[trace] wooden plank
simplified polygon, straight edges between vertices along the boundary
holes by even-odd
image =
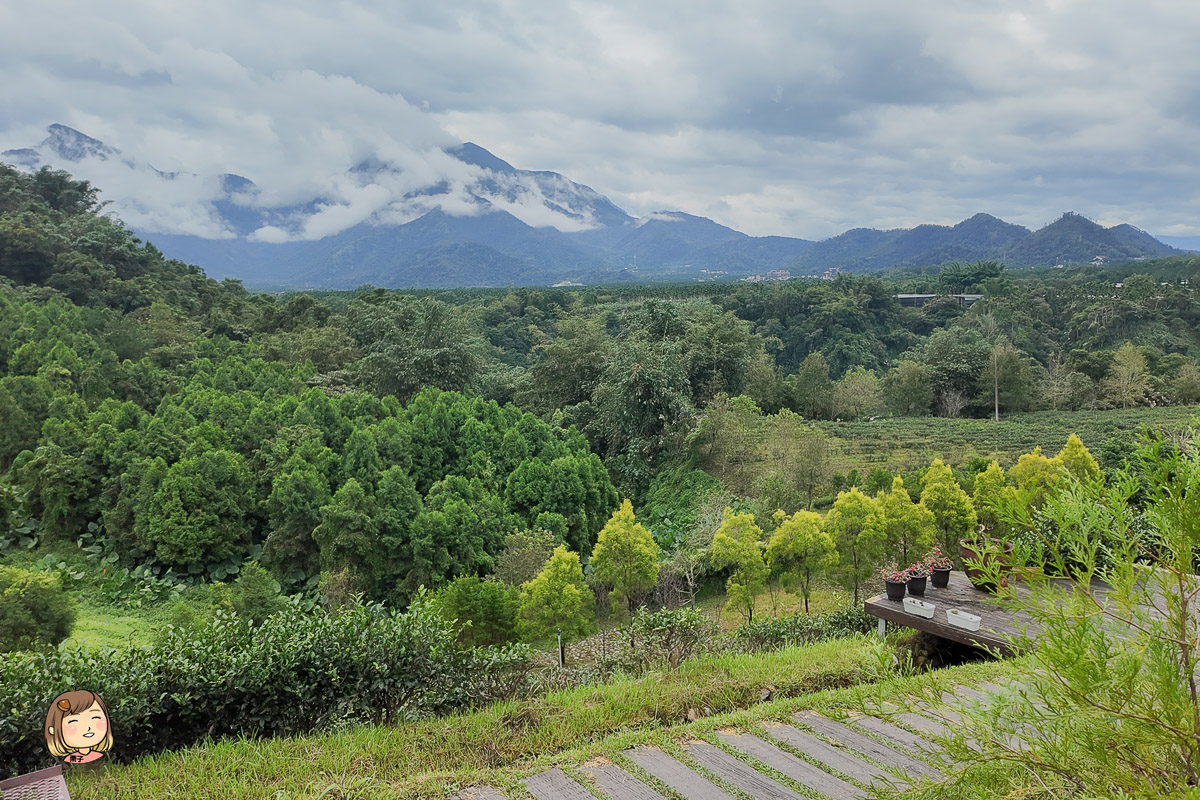
[[[794,715],[795,719],[824,736],[848,748],[868,756],[890,768],[896,769],[907,775],[925,777],[939,781],[945,777],[939,770],[905,753],[883,744],[844,724],[829,719],[815,712],[805,711]]]
[[[850,724],[857,728],[877,735],[895,744],[913,751],[935,754],[941,752],[942,748],[938,745],[903,728],[871,716],[864,716],[851,719]]]
[[[756,800],[804,800],[803,796],[772,779],[759,773],[751,766],[711,744],[698,742],[684,747],[685,751],[702,766],[739,790],[748,794]]]
[[[477,786],[463,790],[454,796],[455,800],[506,800],[502,794],[493,788],[484,786]]]
[[[583,768],[586,773],[594,780],[604,795],[612,800],[667,800],[663,796],[613,763],[607,763]]]
[[[540,800],[596,800],[593,795],[568,776],[559,767],[527,778],[523,782],[532,794]]]
[[[632,762],[688,800],[735,800],[733,797],[707,779],[657,748],[644,748],[625,751],[624,755]]]
[[[935,712],[943,718],[939,719],[924,714],[912,713],[904,713],[896,715],[896,719],[908,726],[931,736],[941,738],[951,738],[953,733],[943,720],[944,719],[957,725],[961,725],[962,719],[960,715],[953,711],[946,709],[939,709]],[[966,743],[969,748],[977,752],[981,750],[979,745],[974,739],[967,739]]]
[[[866,796],[861,789],[755,736],[748,734],[734,735],[718,734],[720,739],[795,781],[836,800],[849,800]]]
[[[768,733],[773,737],[791,746],[835,770],[867,785],[880,786],[892,785],[898,788],[907,787],[908,783],[902,779],[892,775],[881,768],[841,748],[836,747],[806,732],[789,725],[767,726]]]

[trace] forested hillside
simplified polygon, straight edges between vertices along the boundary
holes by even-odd
[[[542,527],[584,556],[621,495],[663,506],[654,478],[703,451],[703,423],[740,395],[756,415],[791,413],[807,436],[805,421],[939,415],[985,417],[1041,409],[1131,408],[1200,401],[1197,258],[1149,262],[1114,272],[1092,269],[1016,275],[991,262],[953,264],[937,272],[770,284],[395,293],[379,290],[299,296],[249,295],[238,283],[209,281],[199,269],[167,259],[101,212],[94,187],[49,169],[28,175],[5,167],[0,173],[0,386],[3,525],[40,520],[40,535],[81,542],[116,565],[222,578],[256,557],[289,585],[344,570],[368,595],[403,603],[418,586],[491,571],[507,532]],[[907,308],[894,297],[900,292],[983,294],[969,309],[947,295]],[[837,486],[831,470],[807,494],[822,497]]]

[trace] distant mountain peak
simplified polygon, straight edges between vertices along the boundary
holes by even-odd
[[[48,135],[40,146],[69,161],[75,162],[91,157],[106,160],[110,157],[118,155],[117,151],[102,142],[68,126],[56,123],[47,127]]]
[[[445,149],[447,153],[462,162],[500,173],[511,174],[519,171],[510,164],[484,148],[472,142],[465,142],[459,145]]]

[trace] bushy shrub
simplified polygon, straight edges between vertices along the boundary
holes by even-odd
[[[505,644],[516,639],[519,604],[519,590],[494,580],[485,580],[472,576],[463,576],[456,579],[436,593],[434,599],[444,618],[457,623],[459,643],[467,647]]]
[[[221,605],[227,604],[230,609],[240,617],[256,625],[260,625],[268,617],[283,610],[288,603],[281,594],[279,585],[265,568],[256,562],[249,561],[241,569],[237,579],[230,584],[222,586],[219,601]]]
[[[56,645],[70,634],[75,618],[75,610],[71,599],[64,593],[57,577],[53,575],[0,566],[0,653],[21,650],[30,650]]]
[[[749,652],[770,650],[870,632],[875,626],[876,620],[856,606],[844,610],[813,616],[767,617],[741,626],[732,636],[734,649]]]
[[[620,632],[623,641],[628,647],[621,650],[623,654],[620,658],[623,666],[638,671],[659,667],[675,669],[684,661],[703,649],[704,644],[717,634],[716,624],[694,608],[675,609],[666,609],[651,613],[643,610],[634,616],[629,626]]]
[[[3,770],[24,771],[50,765],[50,761],[40,729],[49,703],[60,691],[83,687],[96,691],[107,703],[117,741],[111,756],[118,761],[191,744],[210,736],[271,736],[300,734],[354,721],[383,723],[412,714],[445,711],[492,700],[525,685],[510,678],[528,665],[529,649],[521,645],[465,651],[455,646],[453,630],[422,597],[407,612],[397,613],[378,606],[355,606],[334,614],[320,612],[308,615],[289,607],[255,628],[246,621],[222,614],[200,628],[168,628],[155,646],[97,653],[80,647],[35,653],[16,653],[0,657],[0,761]]]

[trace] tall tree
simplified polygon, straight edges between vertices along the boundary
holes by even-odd
[[[957,552],[958,542],[973,535],[977,522],[977,515],[971,499],[955,479],[951,469],[939,459],[934,459],[922,480],[920,504],[932,514],[939,544],[945,553],[950,554]]]
[[[535,578],[522,585],[520,592],[520,618],[518,624],[522,637],[528,640],[540,640],[561,629],[564,639],[582,637],[591,632],[594,626],[595,600],[591,589],[586,585],[579,556],[560,545],[556,548],[543,569]]]
[[[1073,432],[1069,436],[1067,442],[1055,457],[1062,465],[1066,472],[1079,481],[1099,479],[1102,475],[1099,464],[1077,434]]]
[[[883,523],[877,502],[855,488],[839,494],[826,520],[826,528],[834,539],[838,552],[840,569],[847,584],[853,588],[855,606],[859,600],[859,588],[862,581],[870,577],[880,560],[885,539]]]
[[[598,579],[613,585],[615,594],[626,600],[631,619],[634,613],[636,596],[640,593],[656,585],[659,571],[659,549],[650,531],[636,521],[631,501],[626,499],[600,532],[589,563]]]
[[[895,476],[890,491],[877,498],[886,545],[890,553],[894,553],[902,564],[908,565],[932,546],[935,538],[935,519],[929,509],[913,502],[900,476]]]
[[[1146,393],[1150,386],[1150,374],[1145,356],[1128,341],[1115,353],[1107,376],[1102,383],[1106,398],[1117,405],[1127,408],[1143,404]]]
[[[825,529],[824,522],[819,514],[809,511],[798,511],[789,517],[777,512],[778,525],[767,546],[767,561],[770,572],[777,576],[793,576],[800,589],[805,603],[805,613],[809,614],[812,578],[823,574],[837,562],[837,550],[832,538]]]
[[[905,360],[889,371],[883,380],[881,387],[886,404],[896,414],[902,416],[921,416],[929,414],[933,399],[932,371],[923,363],[912,360]]]
[[[744,612],[749,622],[753,620],[755,598],[762,591],[768,572],[763,556],[762,540],[763,532],[755,522],[753,514],[736,514],[728,506],[724,511],[723,522],[714,535],[711,550],[711,563],[715,569],[728,569],[732,572],[726,582],[727,598],[727,607]]]

